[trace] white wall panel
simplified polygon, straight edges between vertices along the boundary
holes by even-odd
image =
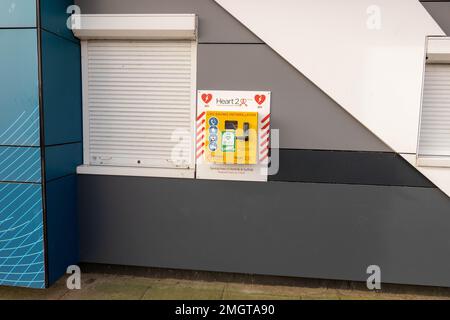
[[[442,31],[418,0],[347,0],[343,1],[329,0],[261,0],[215,0],[221,5],[350,113],[383,141],[396,151],[406,153],[416,153],[421,93],[425,39],[426,35],[444,35]],[[380,29],[369,29],[367,23],[369,18],[368,9],[375,4],[380,8]]]

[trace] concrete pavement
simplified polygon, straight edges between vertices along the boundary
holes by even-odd
[[[186,299],[190,300],[203,299],[243,300],[312,299],[329,299],[333,300],[358,299],[450,299],[450,288],[425,287],[394,285],[383,285],[382,291],[374,292],[366,290],[364,283],[276,277],[228,274],[205,272],[181,271],[157,269],[103,266],[81,267],[89,270],[82,274],[82,290],[67,290],[65,276],[49,289],[45,290],[37,290],[20,288],[0,287],[0,299],[48,299],[52,300],[97,299],[168,300]]]

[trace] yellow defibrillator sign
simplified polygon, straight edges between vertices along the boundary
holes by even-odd
[[[231,164],[257,164],[258,134],[258,112],[226,111],[206,111],[206,129],[205,160],[210,163]]]

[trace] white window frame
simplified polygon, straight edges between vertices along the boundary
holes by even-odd
[[[84,164],[77,168],[77,173],[82,174],[158,177],[179,178],[195,178],[195,170],[196,108],[197,98],[196,94],[197,78],[197,17],[193,14],[185,14],[175,15],[73,15],[73,32],[81,41],[82,88],[83,100],[83,148]],[[191,82],[192,91],[190,99],[191,103],[191,126],[192,134],[190,146],[190,163],[188,168],[135,167],[121,166],[98,166],[89,164],[90,154],[88,95],[88,69],[87,60],[89,40],[179,40],[191,40],[191,66],[193,70]]]
[[[450,156],[428,155],[420,154],[420,146],[422,125],[423,103],[423,98],[424,94],[423,91],[425,87],[425,70],[427,66],[427,63],[441,63],[450,64],[450,37],[433,36],[427,38],[426,52],[425,55],[426,57],[424,65],[422,84],[422,91],[420,112],[418,137],[416,159],[416,165],[424,167],[450,167]]]

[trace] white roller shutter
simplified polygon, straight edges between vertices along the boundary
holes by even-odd
[[[83,43],[84,121],[85,156],[88,157],[88,165],[170,168],[194,168],[194,149],[195,83],[196,42],[192,41],[130,41],[108,40],[90,40]]]
[[[421,122],[419,146],[419,157],[450,157],[450,64],[427,64],[425,72]]]

